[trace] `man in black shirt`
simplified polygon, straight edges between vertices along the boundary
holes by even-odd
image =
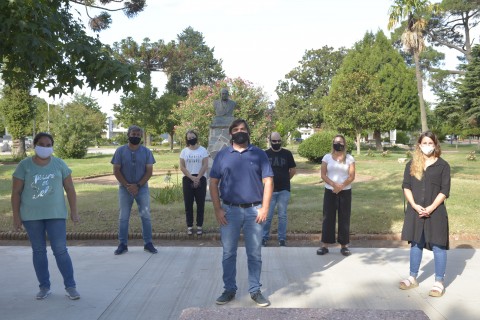
[[[296,164],[291,152],[281,147],[281,135],[277,132],[272,132],[269,139],[271,147],[270,149],[266,150],[267,155],[274,173],[274,191],[271,200],[268,216],[264,226],[262,244],[266,247],[270,234],[270,228],[276,206],[277,207],[278,215],[278,238],[280,246],[286,246],[287,212],[287,208],[290,197],[290,179],[296,174]]]

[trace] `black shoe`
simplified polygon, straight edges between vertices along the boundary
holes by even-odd
[[[115,255],[120,255],[124,253],[128,252],[128,246],[122,243],[121,242],[118,246],[118,247],[114,252]]]
[[[267,241],[268,240],[264,239],[262,241],[262,246],[267,247]]]
[[[235,297],[236,292],[228,291],[224,291],[220,297],[216,299],[216,304],[221,305],[225,304],[233,300]]]
[[[260,290],[257,291],[251,294],[251,299],[255,301],[257,305],[262,307],[266,307],[270,305],[270,303],[262,294]]]
[[[322,247],[317,250],[317,255],[324,255],[328,253],[329,252],[328,248],[324,247]]]
[[[280,240],[279,242],[279,246],[287,247],[286,246],[286,241],[284,240]]]
[[[144,246],[144,251],[154,254],[156,254],[158,252],[156,248],[155,248],[151,242],[150,242],[145,245]]]
[[[350,256],[352,254],[350,250],[346,247],[342,247],[340,251],[343,256]]]

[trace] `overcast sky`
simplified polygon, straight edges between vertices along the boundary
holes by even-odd
[[[306,50],[320,48],[326,45],[336,48],[343,46],[349,48],[357,41],[361,40],[367,31],[377,32],[382,29],[389,38],[389,32],[386,27],[388,22],[388,11],[393,1],[388,0],[208,0],[147,0],[147,7],[136,18],[128,19],[121,13],[112,13],[112,27],[98,34],[103,43],[110,44],[130,36],[140,43],[146,36],[152,41],[163,40],[167,42],[175,40],[182,31],[189,26],[203,34],[206,44],[213,49],[215,58],[223,61],[222,65],[227,76],[231,78],[241,77],[264,89],[272,101],[276,99],[275,89],[279,81],[298,64]],[[97,99],[103,111],[112,116],[112,103],[118,103],[120,94],[102,94],[95,92],[91,95]],[[154,84],[162,92],[166,81],[162,73],[154,73]],[[82,6],[76,6],[83,16],[84,22],[88,22]]]

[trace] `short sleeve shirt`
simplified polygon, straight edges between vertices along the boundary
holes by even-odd
[[[151,151],[151,150],[142,145],[136,150],[131,150],[127,145],[123,145],[116,150],[111,162],[114,165],[121,165],[120,171],[125,179],[129,184],[133,184],[137,183],[141,180],[144,175],[146,171],[146,165],[152,165],[156,162]]]
[[[355,162],[354,158],[349,154],[346,155],[345,163],[334,160],[330,153],[323,156],[322,162],[327,164],[327,177],[336,183],[342,183],[349,178],[349,168],[351,164]],[[325,188],[333,190],[333,187],[328,184],[325,184]],[[351,189],[351,184],[347,185],[349,186],[345,186],[344,190]]]
[[[274,173],[274,192],[278,192],[284,190],[290,191],[290,169],[296,167],[296,164],[293,157],[292,153],[288,150],[283,148],[278,151],[274,151],[271,149],[266,150],[267,155]]]
[[[207,151],[204,147],[200,146],[197,149],[193,150],[187,147],[185,148],[181,151],[180,158],[184,160],[185,162],[186,169],[191,173],[189,174],[198,174],[200,171],[202,167],[202,161],[209,156]]]
[[[231,203],[239,204],[248,203],[261,202],[263,198],[263,179],[269,177],[273,177],[273,173],[266,152],[250,144],[247,149],[241,152],[236,151],[232,146],[226,147],[219,151],[215,157],[210,173],[210,178],[220,179],[220,198]]]
[[[50,219],[66,219],[67,215],[67,211],[64,193],[63,181],[71,174],[71,170],[62,159],[52,157],[49,163],[45,166],[40,166],[34,163],[32,157],[28,157],[20,162],[13,173],[13,177],[23,180],[24,186],[21,194],[20,213],[22,221]]]

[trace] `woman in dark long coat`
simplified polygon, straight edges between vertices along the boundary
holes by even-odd
[[[436,136],[432,132],[428,131],[421,134],[417,142],[412,160],[406,165],[402,187],[408,203],[402,233],[402,240],[406,240],[411,244],[410,255],[410,277],[400,282],[400,289],[410,289],[418,286],[417,277],[422,257],[423,249],[432,250],[434,255],[435,273],[435,282],[429,293],[430,296],[439,297],[445,293],[444,282],[447,257],[447,251],[449,247],[449,234],[448,217],[445,202],[450,192],[450,165],[440,157],[441,153],[439,142]]]

